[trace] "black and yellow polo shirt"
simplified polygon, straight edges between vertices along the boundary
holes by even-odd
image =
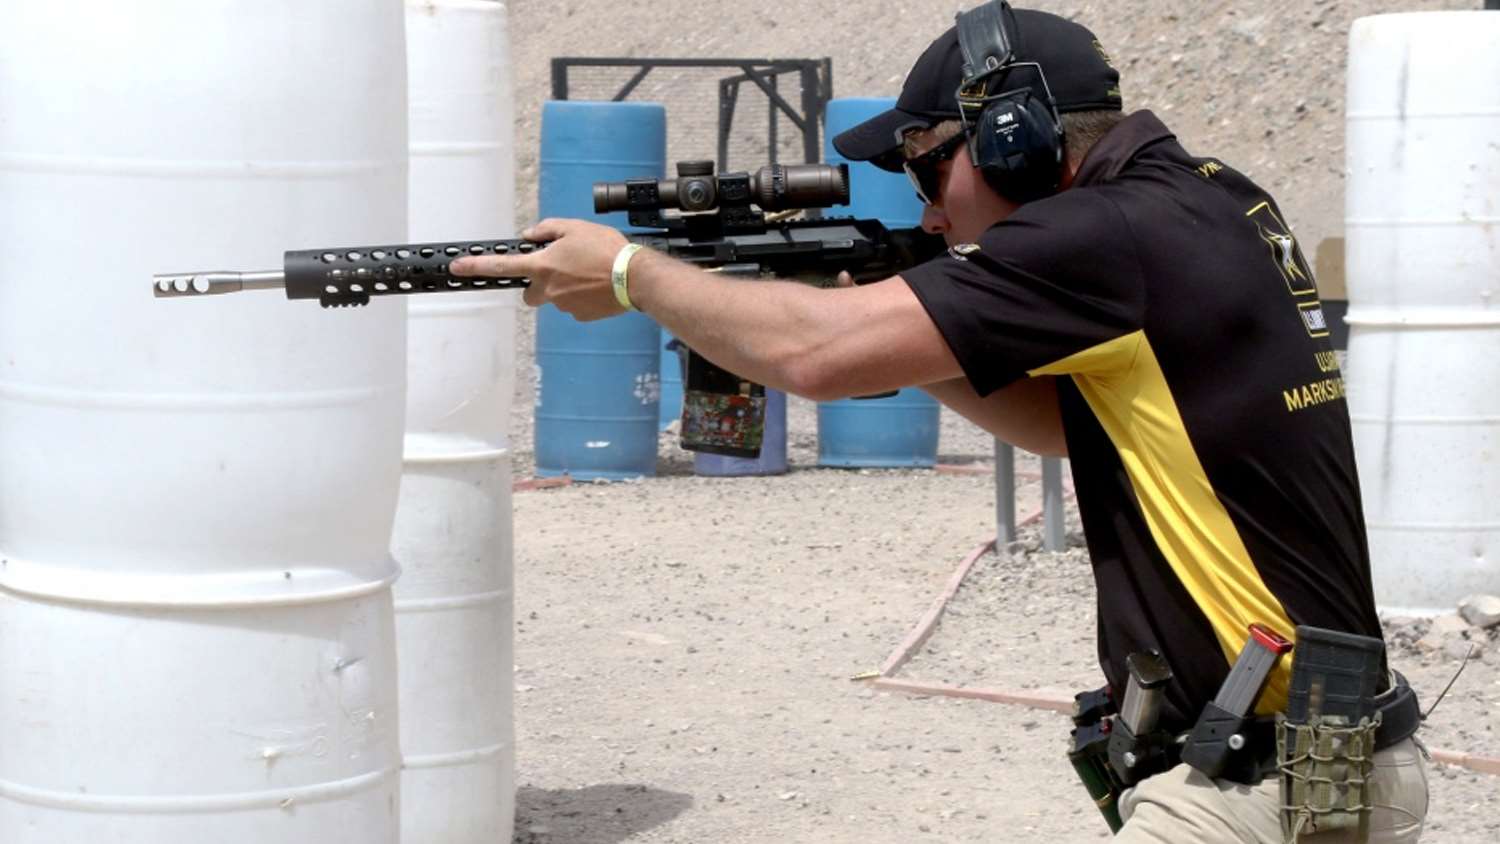
[[[1344,390],[1311,272],[1274,201],[1247,178],[1214,159],[1190,157],[1158,118],[1145,111],[1129,115],[1090,151],[1071,190],[1026,205],[984,234],[977,244],[903,273],[981,396],[1027,375],[1055,375],[1080,512],[1098,585],[1099,655],[1109,684],[1123,691],[1126,655],[1155,646],[1174,670],[1162,727],[1185,730],[1216,692],[1245,642],[1249,623],[1263,622],[1290,640],[1298,623],[1380,637]],[[1258,709],[1265,714],[1285,707],[1291,658],[1282,658]]]

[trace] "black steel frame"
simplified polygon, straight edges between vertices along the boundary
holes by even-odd
[[[719,79],[718,126],[718,167],[721,172],[727,169],[729,139],[741,84],[752,83],[766,94],[768,101],[768,146],[770,163],[776,162],[778,113],[785,116],[802,134],[805,162],[821,161],[821,128],[827,103],[832,96],[831,59],[766,59],[604,58],[565,57],[552,59],[552,98],[566,101],[569,96],[569,70],[574,67],[637,67],[637,71],[611,99],[616,102],[625,100],[656,67],[718,67],[739,69],[740,74]],[[796,109],[778,93],[777,79],[787,73],[799,74],[801,84],[801,110]]]

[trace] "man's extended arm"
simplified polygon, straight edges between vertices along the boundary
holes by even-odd
[[[942,336],[908,286],[898,278],[858,287],[824,290],[793,282],[734,280],[710,273],[649,250],[640,250],[628,264],[628,290],[633,303],[706,358],[742,377],[813,399],[826,400],[936,382],[961,376],[961,369]],[[577,220],[545,220],[523,234],[529,239],[553,241],[547,248],[532,254],[459,258],[451,264],[455,275],[527,276],[532,280],[523,297],[528,305],[550,303],[584,321],[620,314],[610,283],[610,268],[625,240],[619,231]]]
[[[951,350],[907,284],[899,278],[871,285],[825,290],[791,282],[731,282],[655,253],[641,253],[632,263],[630,275],[633,302],[706,357],[741,376],[820,401],[919,384],[939,401],[1002,440],[1038,455],[1067,456],[1054,377],[1024,378],[981,398],[963,376],[928,382],[931,373],[960,371]]]
[[[812,399],[823,400],[876,393],[908,386],[924,386],[934,397],[1003,440],[1038,454],[1065,455],[1054,380],[1029,377],[981,399],[968,384],[953,353],[910,287],[898,277],[869,285],[819,289],[795,282],[731,280],[644,249],[630,260],[628,290],[633,302],[704,357],[742,377]],[[626,240],[614,229],[580,221],[546,220],[523,234],[529,239],[553,241],[547,249],[530,255],[462,258],[452,263],[453,273],[525,276],[533,280],[523,296],[530,306],[552,303],[582,321],[620,314],[610,282],[610,267]]]

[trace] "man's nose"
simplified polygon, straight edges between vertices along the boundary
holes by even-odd
[[[949,229],[949,222],[945,214],[937,207],[933,205],[924,205],[920,224],[922,229],[929,234],[943,234]]]

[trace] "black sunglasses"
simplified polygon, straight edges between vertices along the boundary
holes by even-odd
[[[951,158],[967,137],[967,132],[960,132],[917,157],[903,161],[903,168],[918,197],[924,205],[933,205],[940,186],[940,175],[937,168],[940,163]]]

